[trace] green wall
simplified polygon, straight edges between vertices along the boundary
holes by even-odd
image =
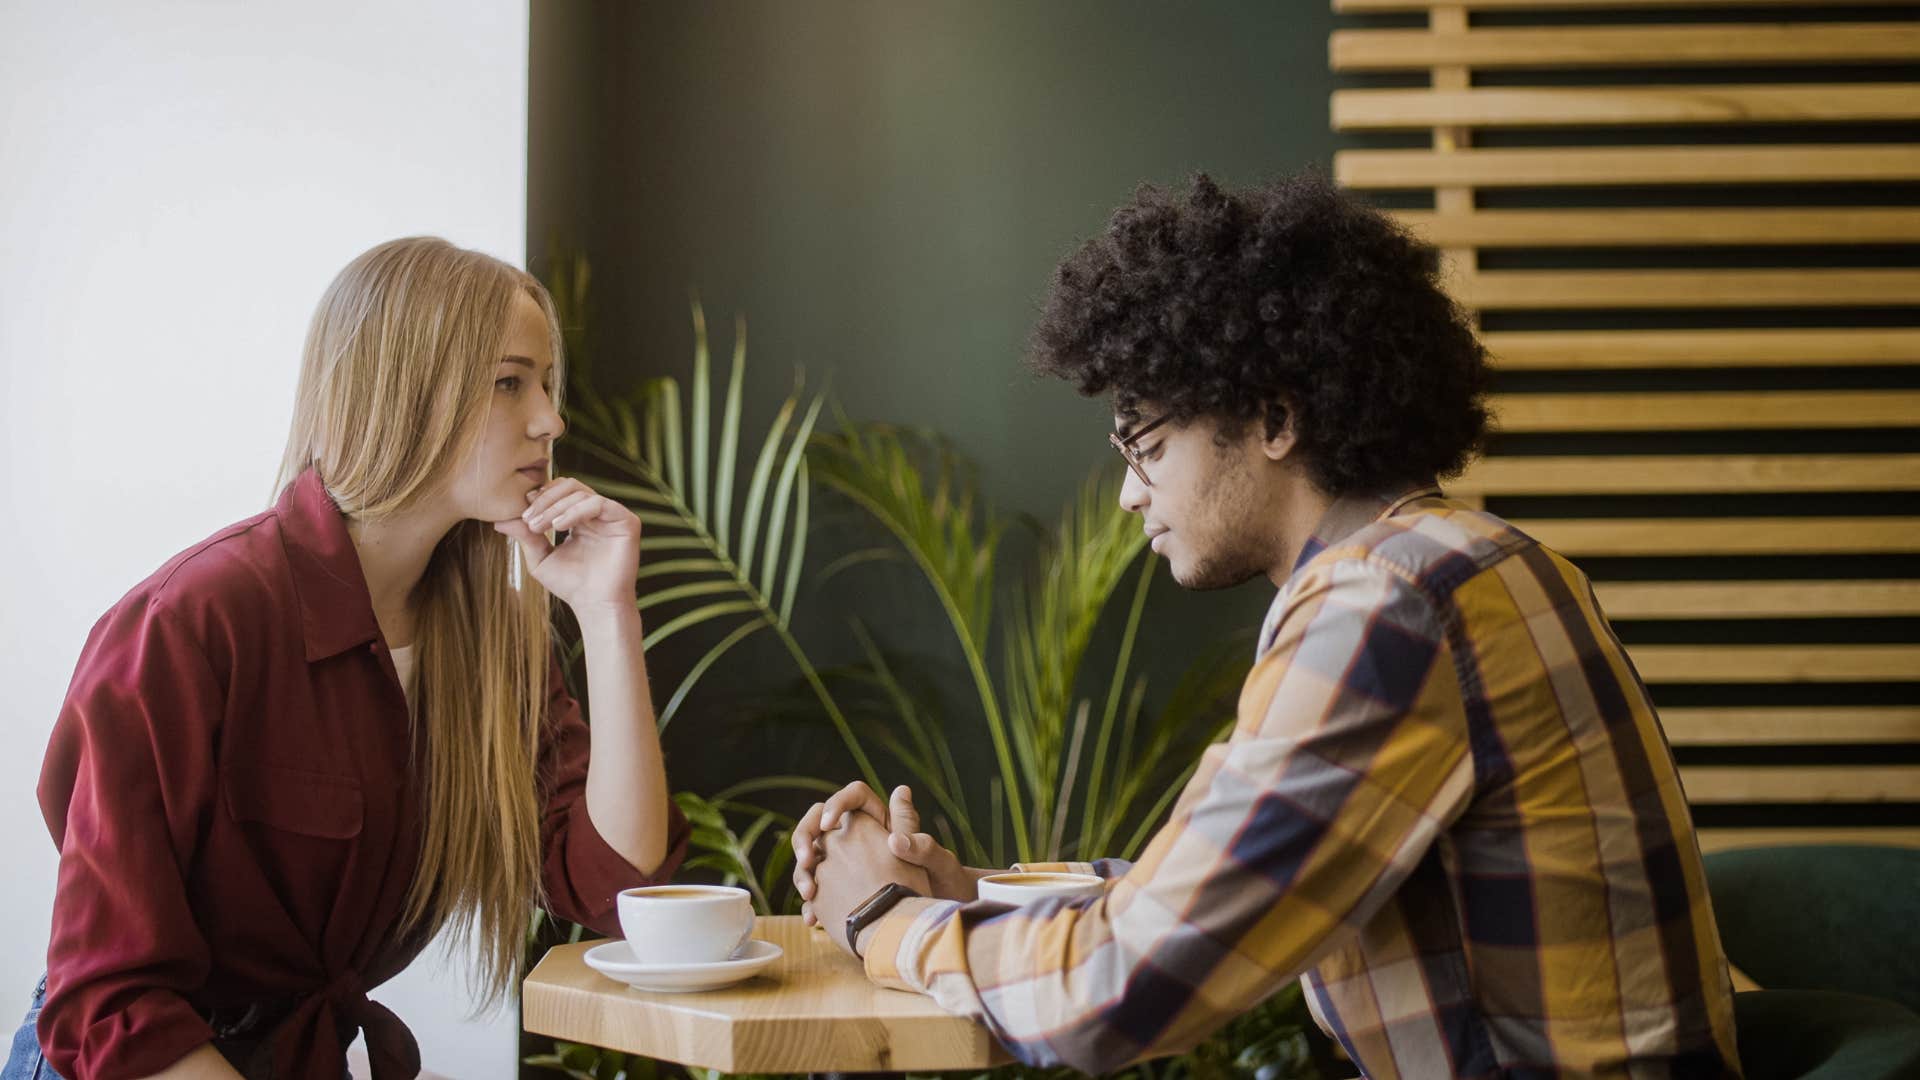
[[[1199,169],[1235,185],[1331,161],[1326,42],[1334,21],[1324,1],[1256,0],[1191,4],[1004,1],[936,4],[815,0],[807,3],[542,3],[533,5],[529,252],[542,253],[555,238],[585,251],[595,267],[594,356],[603,384],[688,371],[691,339],[686,297],[697,289],[724,350],[735,312],[748,319],[752,389],[746,431],[761,425],[798,365],[824,379],[852,417],[928,426],[949,434],[979,464],[982,488],[999,507],[1051,521],[1093,467],[1119,468],[1105,441],[1106,409],[1023,369],[1024,344],[1055,265],[1142,182],[1178,184]],[[764,737],[712,726],[717,714],[752,714],[741,695],[787,676],[777,653],[734,653],[729,689],[703,688],[699,731],[669,730],[676,786],[697,787],[743,771],[729,760]],[[1184,595],[1162,574],[1149,612],[1156,687],[1166,688],[1201,642],[1256,625],[1272,593],[1262,581],[1225,594]],[[935,654],[945,643],[937,609],[913,580],[881,570],[840,580],[810,617],[837,625],[849,588],[897,617],[890,638]],[[844,767],[808,744],[787,747],[753,771]],[[657,678],[673,679],[688,660],[669,646],[653,659]],[[822,550],[843,540],[830,523],[817,542]]]

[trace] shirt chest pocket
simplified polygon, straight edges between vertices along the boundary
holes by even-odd
[[[364,801],[362,789],[357,779],[275,765],[225,769],[221,783],[226,810],[237,821],[254,823],[289,833],[325,839],[350,839],[359,835],[363,827]]]

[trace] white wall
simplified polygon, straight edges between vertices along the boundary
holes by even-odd
[[[283,442],[305,324],[326,282],[356,253],[386,238],[431,232],[519,264],[524,244],[528,8],[525,0],[336,0],[326,5],[207,0],[7,3],[0,11],[0,377],[6,448],[0,502],[10,516],[0,643],[0,863],[9,879],[0,903],[0,1039],[10,1033],[43,966],[56,860],[33,795],[46,738],[87,628],[118,596],[179,549],[265,506]],[[516,1017],[511,1009],[489,1025],[462,1026],[461,979],[421,964],[377,995],[411,1023],[432,1070],[460,1077],[513,1076]]]

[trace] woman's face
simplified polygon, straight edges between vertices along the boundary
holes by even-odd
[[[496,364],[490,402],[479,439],[456,468],[451,493],[455,507],[466,518],[494,522],[517,518],[527,505],[528,494],[547,482],[552,442],[563,433],[565,425],[552,404],[553,359],[546,316],[537,302],[524,292],[516,291]]]

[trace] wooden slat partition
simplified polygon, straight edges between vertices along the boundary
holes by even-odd
[[[1330,64],[1335,71],[1392,71],[1456,65],[1487,69],[1597,66],[1634,67],[1724,66],[1761,63],[1804,64],[1882,63],[1920,60],[1920,31],[1911,26],[1884,27],[1858,23],[1823,24],[1719,24],[1696,26],[1484,29],[1450,33],[1414,30],[1336,30],[1330,40]]]
[[[1333,11],[1348,14],[1419,12],[1442,7],[1457,8],[1472,11],[1517,11],[1614,10],[1644,8],[1687,8],[1706,9],[1720,7],[1760,8],[1765,7],[1798,7],[1805,8],[1895,6],[1910,4],[1912,0],[1332,0]]]
[[[1920,328],[1837,328],[1833,329],[1728,329],[1639,331],[1585,330],[1483,333],[1482,340],[1500,368],[1508,370],[1733,367],[1800,367],[1920,364]]]
[[[1691,800],[1745,826],[1702,829],[1705,848],[1796,842],[1920,843],[1920,500],[1920,266],[1902,251],[1920,243],[1920,16],[1894,6],[1821,18],[1820,8],[1872,9],[1875,4],[1802,0],[1331,0],[1338,13],[1426,12],[1427,27],[1352,25],[1328,41],[1334,71],[1427,72],[1428,86],[1336,90],[1329,104],[1333,128],[1345,132],[1431,132],[1430,148],[1341,150],[1334,159],[1336,181],[1360,191],[1432,193],[1432,208],[1396,212],[1409,231],[1442,249],[1443,282],[1473,321],[1506,385],[1491,401],[1498,432],[1490,454],[1448,485],[1449,493],[1492,510],[1591,570],[1596,594],[1657,700]],[[1686,14],[1636,20],[1621,11],[1751,8],[1725,23]],[[1852,808],[1839,824],[1790,821],[1813,803]],[[1542,13],[1538,26],[1480,19],[1482,12]],[[1688,143],[1680,126],[1741,129]],[[1806,9],[1775,20],[1757,8]],[[1741,810],[1772,806],[1765,823]]]
[[[1603,609],[1611,619],[1648,620],[1757,618],[1920,617],[1920,581],[1896,580],[1805,580],[1735,581],[1695,582],[1600,582],[1594,589]],[[1913,733],[1920,738],[1920,724]]]
[[[1676,746],[1751,744],[1809,745],[1827,743],[1852,744],[1901,744],[1920,740],[1920,707],[1849,707],[1811,708],[1668,708],[1659,713],[1671,743]]]
[[[1685,210],[1497,211],[1450,214],[1410,211],[1395,216],[1425,240],[1438,246],[1493,248],[1575,246],[1607,247],[1622,246],[1901,244],[1920,242],[1920,208],[1799,208],[1787,210],[1708,209],[1694,208]]]
[[[1390,131],[1441,125],[1492,127],[1824,122],[1882,122],[1920,119],[1920,84],[1879,84],[1658,86],[1633,88],[1416,90],[1374,89],[1336,91],[1331,105],[1334,128],[1345,131]]]
[[[1694,557],[1724,555],[1859,555],[1920,553],[1920,518],[1896,516],[1850,517],[1825,516],[1781,518],[1643,518],[1533,519],[1518,517],[1512,522],[1543,543],[1571,557]]]
[[[1752,429],[1920,427],[1920,390],[1874,390],[1870,391],[1750,391],[1674,393],[1507,394],[1495,397],[1492,404],[1500,430],[1511,432],[1748,430]]]
[[[1584,148],[1498,148],[1445,153],[1429,150],[1355,150],[1336,153],[1334,173],[1340,183],[1359,189],[1409,189],[1451,184],[1495,188],[1607,185],[1701,185],[1839,182],[1893,182],[1920,179],[1920,146],[1812,145],[1718,146],[1688,147],[1664,146]]]

